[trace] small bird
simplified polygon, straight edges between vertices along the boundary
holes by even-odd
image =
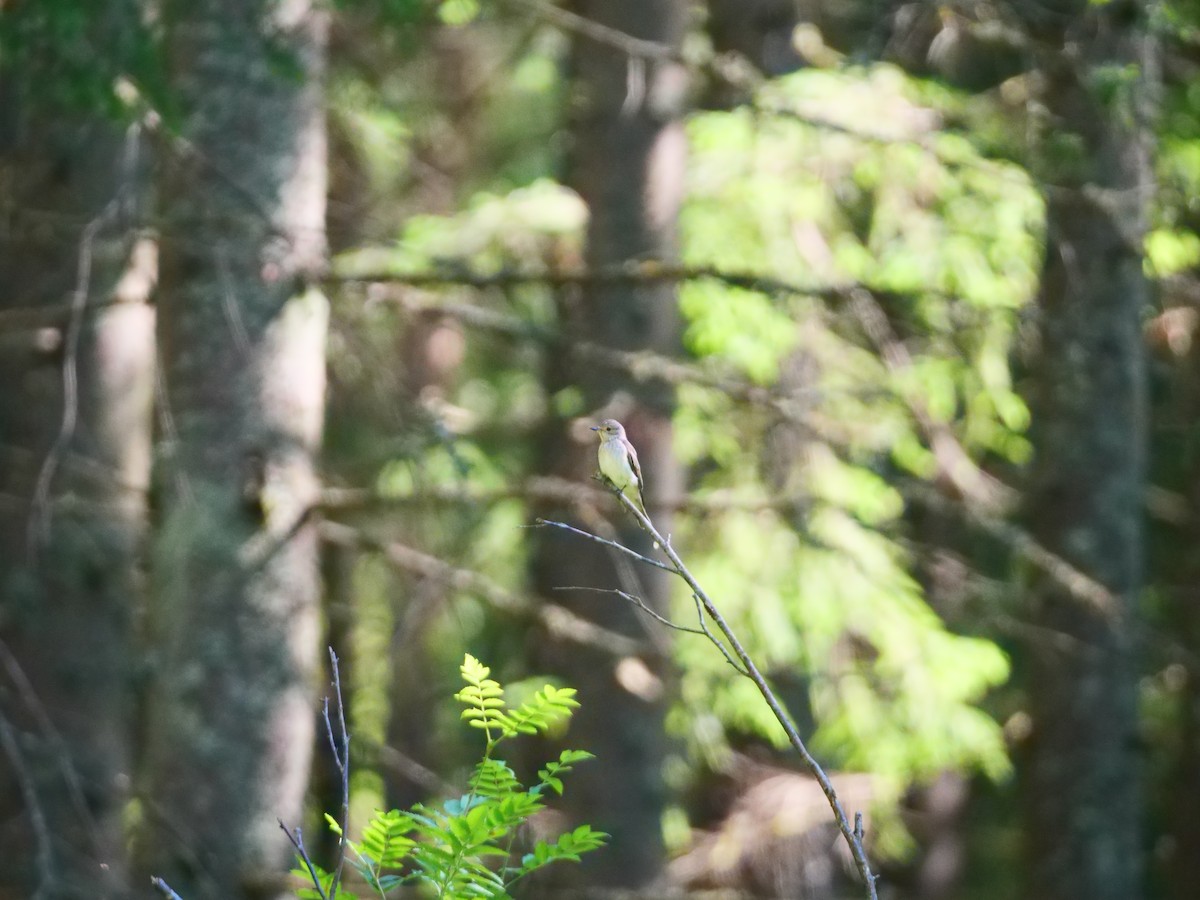
[[[598,461],[600,472],[606,477],[623,493],[629,488],[633,489],[631,497],[640,509],[643,515],[647,515],[643,492],[643,477],[636,450],[626,436],[625,430],[621,423],[613,419],[605,419],[600,425],[590,427],[599,435]]]

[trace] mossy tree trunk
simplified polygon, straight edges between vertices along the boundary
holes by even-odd
[[[1144,10],[1137,3],[1079,4],[1038,10],[1028,28],[1039,41],[1060,43],[1065,51],[1044,61],[1046,129],[1037,151],[1047,200],[1047,247],[1040,295],[1041,343],[1032,375],[1035,454],[1027,507],[1030,529],[1043,544],[1109,589],[1111,603],[1096,603],[1072,595],[1049,577],[1037,576],[1032,586],[1033,618],[1045,634],[1059,636],[1033,645],[1030,698],[1034,729],[1022,763],[1032,896],[1050,900],[1082,897],[1136,900],[1142,890],[1137,751],[1136,670],[1133,659],[1137,597],[1142,583],[1144,463],[1147,423],[1141,318],[1149,299],[1142,257],[1142,234],[1152,190],[1146,121],[1150,58]]]
[[[314,463],[323,421],[326,300],[310,283],[323,267],[326,158],[321,84],[327,14],[311,0],[177,0],[162,11],[179,114],[161,185],[163,244],[158,334],[163,372],[163,438],[156,482],[162,498],[154,545],[151,632],[155,651],[137,862],[142,875],[158,875],[188,899],[280,896],[293,853],[277,821],[300,825],[312,747],[318,640],[318,541],[309,513],[318,493]]]
[[[143,144],[136,126],[127,129],[100,113],[60,106],[53,98],[65,85],[42,82],[32,73],[52,61],[31,59],[0,74],[0,202],[5,210],[0,242],[0,581],[0,896],[60,898],[119,896],[126,890],[123,812],[130,795],[132,709],[136,670],[131,628],[140,598],[139,564],[145,528],[152,418],[154,317],[148,299],[156,275],[155,245],[138,234],[146,194]],[[95,34],[110,38],[127,24],[134,5],[113,2]]]

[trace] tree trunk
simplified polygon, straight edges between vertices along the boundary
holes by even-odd
[[[1145,374],[1140,319],[1149,297],[1142,266],[1142,235],[1151,186],[1145,111],[1147,40],[1137,8],[1127,2],[1088,7],[1080,3],[1069,28],[1033,25],[1040,37],[1074,45],[1075,58],[1059,55],[1046,66],[1044,103],[1054,121],[1041,149],[1047,192],[1047,251],[1041,290],[1041,345],[1032,376],[1035,458],[1028,500],[1029,525],[1039,541],[1109,589],[1112,603],[1100,604],[1073,596],[1044,575],[1033,583],[1034,619],[1040,627],[1067,638],[1035,645],[1031,662],[1033,733],[1025,761],[1024,780],[1031,895],[1044,900],[1075,898],[1134,900],[1141,895],[1138,768],[1136,761],[1135,669],[1131,656],[1143,552],[1142,509],[1146,423]]]
[[[0,896],[61,898],[119,896],[126,885],[122,812],[129,796],[133,677],[131,625],[139,588],[136,569],[145,522],[153,388],[153,313],[146,301],[155,276],[154,245],[138,238],[134,229],[145,192],[137,134],[95,117],[50,108],[18,73],[8,73],[0,130],[0,173],[6,222],[0,237],[0,318],[22,306],[30,313],[0,329],[0,761]]]
[[[318,620],[317,546],[310,511],[319,490],[313,465],[323,421],[326,300],[308,283],[324,262],[325,142],[321,86],[326,14],[311,0],[178,0],[163,13],[180,116],[163,183],[163,268],[158,331],[165,389],[160,516],[154,548],[152,634],[157,654],[148,720],[143,822],[137,846],[141,874],[160,876],[187,899],[279,896],[293,853],[277,821],[299,825],[311,756]]]
[[[534,583],[539,594],[611,629],[644,639],[647,647],[639,659],[625,658],[543,638],[536,654],[539,663],[579,689],[582,708],[573,721],[568,743],[595,753],[599,760],[574,772],[565,799],[570,816],[613,834],[611,847],[587,858],[579,875],[591,887],[644,886],[660,872],[664,853],[661,829],[665,795],[661,769],[667,745],[663,723],[669,691],[666,687],[669,645],[660,628],[615,595],[558,591],[563,586],[619,587],[638,592],[651,607],[666,613],[669,583],[656,572],[637,567],[635,584],[629,580],[630,567],[595,545],[548,532],[539,532],[533,560]],[[680,119],[686,74],[676,63],[630,60],[622,51],[579,37],[573,55],[574,122],[568,180],[589,206],[586,264],[598,268],[629,260],[674,258],[686,144]],[[621,418],[641,458],[650,514],[666,532],[670,530],[656,499],[678,494],[679,473],[671,449],[672,392],[664,385],[634,384],[627,376],[569,355],[551,358],[547,381],[551,394],[572,386],[582,391],[581,412]],[[560,314],[567,345],[586,340],[619,350],[647,348],[670,354],[678,349],[679,330],[674,291],[664,286],[608,286],[592,284],[560,297]],[[576,8],[581,15],[640,38],[678,48],[685,23],[685,7],[675,0],[588,0]],[[542,470],[585,481],[597,470],[595,436],[586,429],[589,419],[553,423],[543,440]],[[622,508],[612,512],[621,540],[648,552],[650,548]],[[583,526],[596,528],[595,516]]]

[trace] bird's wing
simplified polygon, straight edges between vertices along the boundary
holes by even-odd
[[[639,502],[643,513],[646,514],[646,506],[644,496],[644,481],[641,468],[636,449],[628,439],[624,439],[624,444],[628,457],[631,468],[635,476]]]

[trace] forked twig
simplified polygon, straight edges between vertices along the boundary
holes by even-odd
[[[703,609],[696,600],[699,617],[699,627],[693,628],[675,623],[650,607],[642,598],[619,589],[578,586],[555,587],[554,590],[576,590],[615,594],[636,606],[656,620],[670,629],[703,636],[709,639],[723,655],[727,662],[740,674],[744,675],[748,674],[736,661],[722,642],[712,632],[704,618]],[[551,520],[538,520],[546,525],[559,526],[563,524]]]
[[[552,526],[566,530],[579,536],[610,547],[630,556],[639,561],[673,574],[677,574],[676,570],[670,566],[639,553],[615,541],[604,538],[565,523],[541,518],[536,518],[534,524],[540,526]]]
[[[314,866],[304,844],[301,828],[297,827],[294,831],[289,830],[281,819],[277,819],[279,826],[288,837],[308,872],[310,878],[322,900],[329,900],[330,896],[322,886]]]
[[[734,656],[741,664],[742,674],[752,680],[785,732],[792,747],[796,750],[824,793],[866,888],[869,900],[877,900],[876,876],[872,872],[865,852],[861,821],[858,816],[853,826],[845,813],[831,781],[805,744],[789,715],[730,626],[706,592],[687,568],[668,540],[661,535],[647,516],[621,491],[614,487],[614,493],[643,529],[653,538],[670,561],[670,566],[648,558],[619,543],[601,538],[564,523],[543,519],[536,520],[537,524],[557,527],[612,547],[643,562],[671,572],[681,578],[689,587],[698,605],[702,607],[701,622],[707,614],[728,642]]]
[[[340,744],[335,738],[329,711],[329,698],[324,699],[323,716],[327,735],[341,781],[341,789],[342,803],[337,858],[330,890],[330,896],[336,899],[345,861],[349,808],[349,783],[350,763],[349,752],[350,738],[346,725],[343,699],[337,655],[332,646],[328,648],[338,723],[341,737]]]
[[[337,897],[346,855],[349,809],[350,737],[346,725],[338,658],[333,648],[329,647],[333,694],[337,721],[340,737],[335,733],[328,696],[324,699],[323,716],[327,737],[340,778],[341,798],[341,809],[337,858],[328,890],[323,887],[320,878],[304,844],[302,830],[298,827],[290,831],[281,818],[277,821],[296,851],[321,899],[330,900]]]

